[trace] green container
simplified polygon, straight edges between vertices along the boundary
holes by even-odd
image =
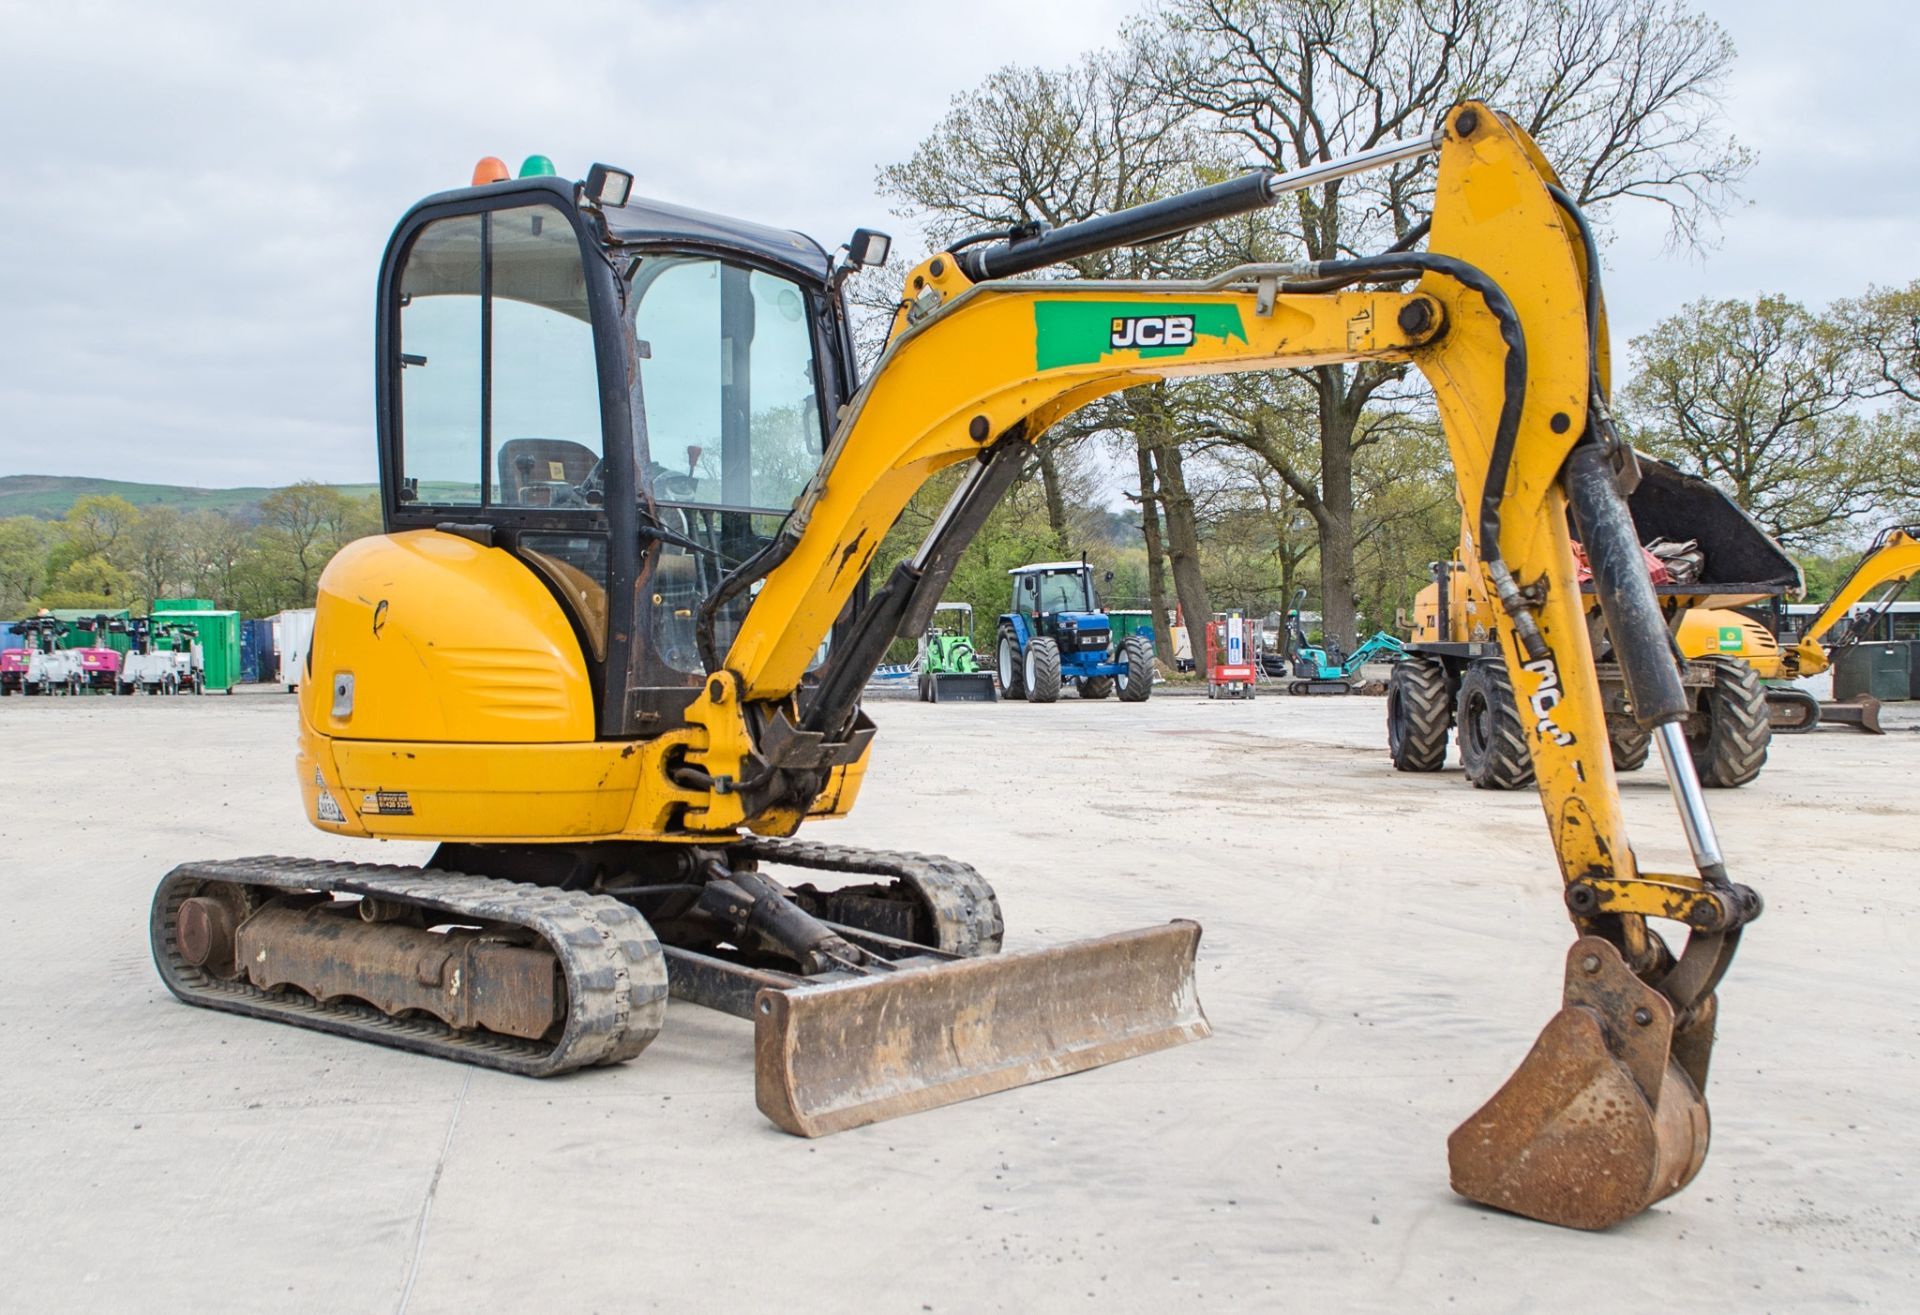
[[[238,612],[203,609],[162,610],[157,607],[149,619],[154,625],[181,624],[195,629],[202,650],[205,686],[208,690],[231,690],[240,680],[241,668],[240,645],[240,616]],[[202,600],[181,600],[191,604]]]
[[[1109,610],[1107,614],[1111,628],[1112,641],[1116,648],[1130,636],[1137,633],[1144,633],[1151,639],[1153,635],[1152,614],[1147,610]]]
[[[1905,701],[1910,697],[1910,647],[1905,642],[1867,642],[1843,648],[1837,653],[1833,669],[1834,696],[1842,702],[1866,694],[1882,702]]]
[[[153,609],[156,613],[165,612],[198,611],[216,611],[216,605],[212,600],[200,599],[173,599],[171,600],[155,600]]]
[[[126,609],[51,609],[50,614],[67,625],[59,646],[65,649],[92,648],[111,648],[123,654],[131,651],[132,645],[129,636],[110,632],[100,633],[81,629],[78,622],[104,616],[110,621],[114,620],[127,621],[130,614]]]

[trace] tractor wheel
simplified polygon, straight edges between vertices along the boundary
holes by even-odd
[[[1395,664],[1388,683],[1387,702],[1387,729],[1391,761],[1398,770],[1409,772],[1435,772],[1444,765],[1452,716],[1452,704],[1445,667],[1441,662],[1428,658],[1410,657]]]
[[[1055,640],[1037,636],[1029,644],[1024,658],[1023,677],[1030,701],[1041,703],[1054,703],[1059,697],[1062,683],[1060,653]]]
[[[933,676],[928,672],[924,670],[918,674],[918,691],[919,701],[926,702],[934,702],[933,685]]]
[[[1628,718],[1608,719],[1608,733],[1613,765],[1616,771],[1632,771],[1643,767],[1649,756],[1652,735]]]
[[[1111,695],[1115,686],[1115,678],[1110,676],[1095,676],[1078,679],[1075,683],[1081,699],[1104,700]]]
[[[1142,702],[1148,699],[1152,691],[1155,657],[1152,641],[1142,634],[1129,635],[1119,649],[1119,656],[1126,666],[1126,671],[1117,681],[1120,700],[1124,702]]]
[[[1703,732],[1695,733],[1701,722],[1700,715],[1690,720],[1688,740],[1700,779],[1705,786],[1728,788],[1742,786],[1755,778],[1765,764],[1771,733],[1763,683],[1750,665],[1737,659],[1707,658],[1715,673],[1715,682],[1706,692]]]
[[[1003,698],[1008,700],[1025,699],[1027,695],[1024,679],[1024,662],[1016,637],[1011,629],[1003,629],[1000,634],[998,649],[998,672]]]
[[[1456,717],[1461,754],[1468,779],[1476,788],[1500,790],[1522,789],[1534,780],[1534,772],[1512,686],[1502,661],[1473,661],[1461,683]]]

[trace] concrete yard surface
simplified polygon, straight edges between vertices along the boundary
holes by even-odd
[[[148,900],[159,877],[178,861],[268,853],[417,862],[428,847],[333,840],[305,824],[292,776],[293,701],[284,696],[0,700],[0,1244],[0,1309],[114,1311],[1234,1311],[1469,1310],[1473,1312],[1914,1309],[1920,1302],[1920,867],[1915,860],[1920,734],[1891,708],[1883,739],[1838,729],[1779,740],[1755,784],[1710,795],[1732,870],[1768,900],[1722,988],[1711,1156],[1691,1188],[1603,1235],[1564,1231],[1473,1206],[1448,1191],[1444,1139],[1516,1066],[1556,1007],[1570,934],[1537,797],[1472,791],[1455,764],[1433,777],[1394,773],[1383,750],[1383,701],[1269,695],[1249,704],[1159,695],[1146,704],[872,705],[881,732],[855,817],[810,831],[819,839],[944,853],[977,865],[1000,890],[1012,949],[1189,916],[1204,924],[1198,975],[1213,1039],[1062,1080],[808,1142],[779,1133],[754,1109],[750,1025],[675,1002],[660,1040],[634,1063],[539,1083],[178,1004],[159,983],[147,951]],[[1622,785],[1639,856],[1654,867],[1684,863],[1684,843],[1655,763]]]

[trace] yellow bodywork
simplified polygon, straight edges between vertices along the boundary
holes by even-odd
[[[950,257],[934,257],[911,273],[887,352],[844,414],[789,527],[801,531],[792,553],[768,575],[717,673],[690,706],[685,727],[639,741],[595,741],[586,663],[570,621],[525,564],[452,535],[425,530],[371,539],[336,557],[322,581],[311,680],[303,687],[300,771],[311,815],[332,832],[455,840],[713,840],[747,829],[786,835],[803,820],[793,809],[746,815],[740,794],[687,788],[667,775],[673,755],[715,777],[740,778],[756,746],[745,704],[791,705],[803,673],[907,502],[938,470],[976,458],[986,440],[1023,426],[1028,441],[1090,399],[1152,380],[1365,359],[1413,362],[1436,391],[1463,507],[1477,505],[1504,393],[1505,343],[1478,293],[1431,273],[1412,290],[1277,295],[1258,286],[1260,266],[1210,283],[967,281]],[[1586,424],[1588,342],[1581,243],[1547,190],[1554,176],[1523,134],[1482,106],[1466,138],[1452,118],[1441,147],[1430,248],[1484,270],[1510,297],[1527,334],[1526,398],[1502,511],[1502,549],[1515,579],[1545,592],[1537,620],[1554,656],[1526,662],[1503,617],[1488,621],[1505,645],[1564,875],[1631,880],[1635,870],[1618,803],[1557,474]],[[1047,323],[1082,324],[1109,315],[1191,314],[1199,330],[1183,349],[1058,350]],[[810,813],[836,816],[852,806],[865,760],[837,771]],[[333,715],[334,684],[343,673],[354,680],[352,715]],[[342,820],[325,821],[324,788]]]
[[[1739,612],[1727,608],[1690,609],[1682,618],[1675,637],[1684,656],[1690,660],[1719,656],[1737,658],[1749,664],[1762,679],[1776,679],[1784,674],[1783,654],[1776,638],[1766,626]]]

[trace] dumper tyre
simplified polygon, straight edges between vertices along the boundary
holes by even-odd
[[[1155,657],[1152,642],[1143,635],[1129,635],[1120,647],[1119,654],[1126,665],[1126,672],[1116,681],[1121,702],[1144,702],[1150,697],[1152,690]]]
[[[1444,766],[1453,711],[1444,664],[1433,659],[1414,657],[1395,664],[1387,686],[1387,727],[1390,756],[1395,769],[1406,772],[1435,772]]]
[[[1028,645],[1024,660],[1023,675],[1029,701],[1046,704],[1056,702],[1060,696],[1062,682],[1060,653],[1056,641],[1045,637],[1036,637]]]
[[[1750,665],[1737,659],[1704,658],[1703,662],[1714,669],[1714,684],[1705,691],[1704,729],[1699,715],[1690,720],[1688,740],[1702,784],[1714,788],[1737,788],[1755,779],[1766,762],[1771,733],[1763,683]]]
[[[1009,626],[1001,630],[998,645],[998,673],[1003,699],[1012,700],[1023,700],[1027,698],[1026,686],[1024,682],[1023,657],[1017,637]]]
[[[1473,662],[1462,680],[1456,714],[1461,755],[1467,778],[1476,788],[1495,790],[1523,789],[1534,781],[1534,771],[1512,686],[1503,662],[1484,660]]]
[[[1642,768],[1649,757],[1651,745],[1651,733],[1629,720],[1616,721],[1609,719],[1608,732],[1613,766],[1616,771],[1632,771]]]
[[[1094,676],[1076,679],[1075,684],[1079,695],[1082,699],[1103,700],[1112,695],[1115,685],[1115,678],[1110,676]]]

